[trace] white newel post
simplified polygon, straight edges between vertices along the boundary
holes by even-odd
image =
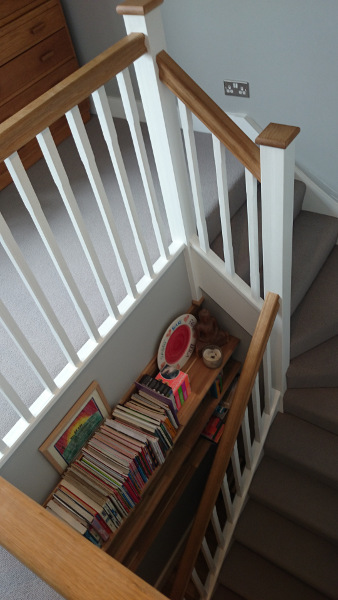
[[[123,16],[127,33],[138,32],[145,34],[148,53],[136,60],[134,64],[137,79],[145,114],[164,201],[167,212],[172,241],[186,241],[195,231],[192,209],[192,201],[180,130],[176,99],[172,93],[159,80],[156,59],[158,52],[166,48],[165,38],[160,11],[160,6],[163,0],[127,0],[117,7],[117,12]]]
[[[301,129],[296,127],[271,123],[256,139],[256,143],[260,145],[261,176],[262,220],[263,260],[264,276],[264,296],[269,290],[280,295],[280,308],[276,320],[271,340],[272,374],[272,384],[274,388],[280,390],[284,393],[286,386],[286,380],[285,376],[290,360],[290,318],[293,218],[295,157],[295,139]]]

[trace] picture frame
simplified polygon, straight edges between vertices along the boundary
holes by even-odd
[[[111,413],[111,409],[97,381],[93,381],[39,448],[39,450],[61,475],[79,454],[82,448],[97,428]]]

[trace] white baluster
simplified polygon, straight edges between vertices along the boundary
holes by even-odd
[[[252,390],[253,417],[254,419],[255,439],[259,442],[261,442],[261,423],[262,423],[260,403],[259,380],[258,374],[257,376]]]
[[[45,295],[31,270],[27,264],[18,245],[15,241],[2,215],[0,215],[0,240],[7,254],[29,292],[33,298],[38,308],[46,321],[58,344],[68,361],[74,365],[79,363],[78,357],[68,337],[56,316]]]
[[[179,100],[178,102],[179,110],[185,143],[190,179],[195,210],[197,229],[201,249],[206,252],[210,249],[204,208],[197,155],[196,146],[193,128],[192,115],[185,105]]]
[[[231,464],[232,464],[235,483],[236,491],[238,496],[242,496],[242,478],[239,458],[237,442],[236,441],[231,457]]]
[[[112,293],[105,275],[96,254],[95,250],[81,214],[70,184],[68,177],[49,129],[48,128],[36,136],[49,169],[56,184],[78,237],[95,279],[106,307],[110,316],[118,317],[119,313]]]
[[[161,257],[169,258],[169,252],[168,245],[166,241],[166,233],[155,190],[150,167],[140,124],[139,119],[137,106],[132,86],[129,70],[127,69],[117,75],[117,80],[125,113],[129,126],[140,171],[146,195],[155,235]]]
[[[258,224],[257,186],[257,179],[245,168],[245,180],[246,184],[247,206],[248,228],[249,249],[250,267],[250,284],[253,296],[256,299],[260,298],[260,284],[259,261],[259,247]]]
[[[5,328],[21,352],[29,363],[42,385],[53,394],[58,390],[58,388],[42,362],[26,338],[1,300],[0,301],[0,318]]]
[[[134,236],[135,242],[144,273],[148,277],[153,277],[153,270],[148,251],[144,238],[142,230],[139,224],[137,213],[130,186],[119,145],[116,131],[105,90],[101,87],[92,94],[92,96],[97,114],[115,172],[130,225]]]
[[[209,570],[211,572],[215,572],[216,568],[216,565],[214,560],[211,554],[210,549],[206,540],[206,538],[203,538],[202,546],[201,549],[206,562]]]
[[[0,388],[4,396],[8,402],[13,408],[19,416],[23,418],[27,423],[27,425],[34,420],[33,415],[22,401],[19,396],[13,388],[0,372]]]
[[[265,394],[264,403],[265,401],[264,408],[265,412],[269,415],[271,414],[271,403],[272,393],[271,370],[271,350],[270,339],[267,343],[266,349],[263,358],[264,383]]]
[[[196,569],[195,568],[192,572],[191,578],[193,582],[196,587],[199,594],[200,594],[201,598],[204,598],[206,595],[206,591],[204,586],[200,578],[197,573]]]
[[[227,474],[225,474],[222,484],[221,489],[223,499],[226,511],[228,521],[232,524],[234,517],[234,510],[232,502],[228,483]]]
[[[211,523],[216,536],[217,542],[220,547],[223,547],[225,542],[224,536],[221,528],[217,512],[215,505],[212,512],[211,521]]]
[[[217,183],[221,224],[222,230],[223,246],[224,260],[227,273],[232,276],[235,274],[233,251],[230,213],[228,189],[226,162],[226,154],[224,145],[220,142],[216,136],[212,135],[215,162]]]
[[[250,433],[250,429],[248,415],[248,409],[246,409],[241,427],[243,438],[245,456],[246,464],[247,469],[251,469],[252,465],[252,447]]]

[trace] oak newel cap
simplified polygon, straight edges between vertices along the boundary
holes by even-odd
[[[256,144],[261,145],[284,149],[286,149],[295,138],[296,138],[300,131],[299,127],[280,124],[270,123],[260,134],[255,140]]]

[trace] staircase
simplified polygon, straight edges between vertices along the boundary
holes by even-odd
[[[287,374],[287,390],[284,397],[284,413],[278,413],[268,435],[264,455],[251,484],[248,500],[237,524],[233,543],[223,565],[212,600],[301,600],[338,599],[338,333],[338,248],[336,244],[338,233],[338,219],[301,210],[305,189],[303,183],[295,182],[294,238],[293,243],[291,343],[291,361]],[[236,253],[237,267],[244,278],[248,278],[245,256],[246,250],[238,246]],[[236,230],[245,227],[245,216],[241,224],[237,223]],[[240,222],[239,210],[234,217]]]

